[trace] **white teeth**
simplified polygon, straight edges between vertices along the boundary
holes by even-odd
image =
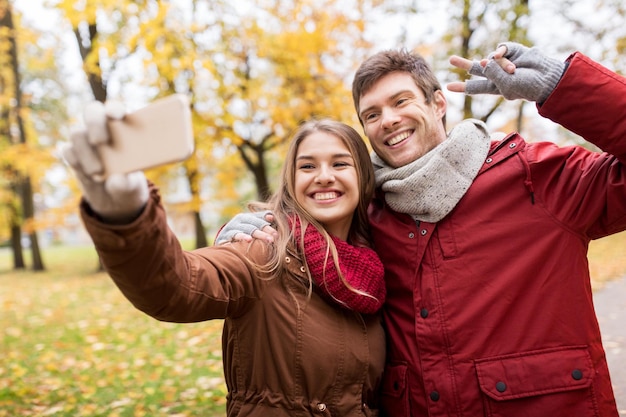
[[[404,140],[410,136],[410,132],[406,131],[390,139],[387,143],[388,146],[392,146]]]
[[[335,192],[327,192],[323,193],[317,193],[314,195],[314,199],[317,200],[328,200],[333,199],[338,197],[338,194]]]

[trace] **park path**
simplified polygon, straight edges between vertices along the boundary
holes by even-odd
[[[626,276],[620,279],[608,282],[603,288],[594,292],[594,302],[599,323],[601,330],[615,395],[620,416],[626,417]]]

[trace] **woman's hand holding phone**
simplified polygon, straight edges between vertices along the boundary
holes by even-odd
[[[76,129],[71,133],[70,142],[62,150],[62,156],[75,173],[83,193],[83,197],[95,214],[101,218],[103,222],[114,224],[124,224],[129,223],[136,218],[146,204],[149,194],[147,182],[142,170],[126,174],[114,174],[104,178],[104,165],[99,152],[99,147],[107,145],[111,140],[107,124],[110,118],[119,119],[124,117],[125,111],[123,105],[118,102],[109,102],[106,106],[99,102],[92,102],[86,106],[84,114],[85,128]]]
[[[111,140],[108,125],[109,118],[118,119],[124,118],[125,110],[123,104],[118,102],[108,102],[106,106],[99,102],[95,101],[88,104],[85,109],[84,115],[85,127],[74,129],[70,136],[70,143],[66,144],[61,150],[64,161],[71,167],[77,178],[83,193],[83,197],[95,214],[107,223],[124,224],[133,220],[146,204],[148,197],[148,188],[144,174],[140,171],[126,174],[117,174],[104,178],[104,165],[98,150],[100,146],[106,146]]]
[[[75,173],[80,183],[84,198],[94,212],[105,222],[119,224],[129,223],[140,214],[149,197],[148,184],[142,171],[149,168],[186,159],[193,152],[193,137],[191,129],[191,116],[186,96],[174,95],[156,101],[150,105],[131,114],[127,114],[121,102],[109,101],[105,104],[93,102],[86,106],[84,115],[85,127],[74,131],[71,135],[70,142],[62,151],[63,157]]]

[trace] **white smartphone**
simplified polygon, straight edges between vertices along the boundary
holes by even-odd
[[[103,178],[115,173],[127,173],[140,170],[144,170],[158,166],[182,161],[186,159],[193,153],[194,145],[191,116],[191,112],[187,96],[182,94],[174,94],[164,98],[158,99],[147,106],[126,115],[121,120],[109,120],[108,126],[111,137],[111,143],[99,146],[98,150],[104,166]]]

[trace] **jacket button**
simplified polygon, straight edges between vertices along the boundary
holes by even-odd
[[[412,239],[414,238],[415,234],[412,232],[411,231],[408,235],[409,238]]]
[[[581,380],[583,376],[582,370],[576,369],[574,370],[573,370],[571,375],[574,380]]]
[[[429,396],[432,401],[437,402],[440,398],[440,393],[439,395],[438,391],[432,391]]]
[[[501,393],[503,393],[507,388],[506,384],[503,382],[501,381],[496,383],[496,390]]]
[[[490,163],[494,160],[490,157],[486,159],[486,163]]]
[[[425,318],[424,319],[428,317],[429,313],[427,309],[426,308],[422,308],[420,311],[420,314],[421,318]]]
[[[286,257],[285,259],[285,263],[290,263],[291,259],[290,261],[290,257]]]
[[[514,148],[516,147],[516,143],[512,142],[514,143],[510,143],[509,146],[512,150]]]
[[[319,403],[317,406],[318,410],[322,412],[326,410],[327,408],[326,404],[322,403]]]
[[[422,229],[421,231],[421,235],[424,236],[429,232],[425,229]]]
[[[301,266],[300,269],[301,272],[305,273],[306,271],[305,267],[303,266]]]

